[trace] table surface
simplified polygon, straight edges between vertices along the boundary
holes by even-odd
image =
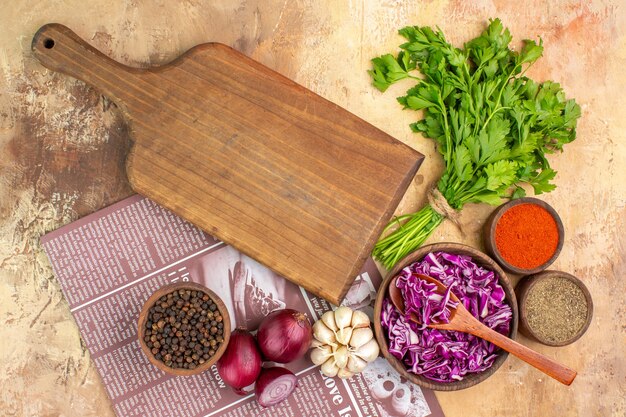
[[[114,416],[113,411],[38,239],[42,234],[132,194],[125,176],[124,160],[130,144],[125,125],[115,107],[98,92],[73,79],[45,70],[30,54],[30,42],[35,31],[44,23],[57,22],[66,24],[105,53],[131,66],[163,65],[196,44],[214,40],[228,44],[347,109],[425,154],[427,158],[397,211],[411,211],[424,204],[426,191],[438,179],[443,166],[432,142],[410,132],[408,125],[417,114],[402,111],[395,101],[408,85],[396,86],[383,96],[372,87],[366,74],[370,58],[396,49],[401,40],[395,31],[406,25],[439,25],[456,46],[481,32],[489,17],[500,17],[511,30],[515,42],[540,35],[545,43],[545,55],[529,72],[534,79],[557,79],[584,110],[576,141],[550,160],[558,172],[556,191],[540,196],[560,212],[566,231],[565,246],[553,267],[577,275],[588,285],[595,302],[595,314],[588,334],[572,345],[560,348],[542,346],[521,336],[519,341],[578,370],[579,375],[571,387],[563,387],[512,356],[490,379],[466,391],[436,394],[447,416],[624,416],[626,412],[626,311],[625,288],[626,108],[621,101],[626,85],[626,5],[621,1],[527,1],[523,3],[499,0],[456,1],[282,1],[240,0],[167,2],[106,0],[44,2],[26,0],[9,2],[0,16],[0,198],[0,388],[0,410],[7,416]],[[493,207],[473,204],[462,211],[463,236],[451,224],[443,224],[428,241],[458,241],[480,248],[480,229]]]

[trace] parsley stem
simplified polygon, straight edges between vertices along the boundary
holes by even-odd
[[[375,259],[379,260],[388,270],[398,261],[424,242],[442,221],[445,217],[434,211],[430,205],[426,205],[420,210],[412,214],[401,216],[404,218],[409,218],[409,220],[403,224],[396,230],[377,242],[372,253]]]
[[[486,120],[481,129],[481,131],[485,129],[487,127],[488,123],[491,119],[498,111],[507,109],[511,109],[511,107],[499,107],[491,113]],[[500,104],[498,103],[495,105],[497,106]]]
[[[444,157],[446,162],[446,166],[451,166],[450,162],[452,151],[452,141],[450,136],[450,132],[448,120],[448,112],[440,92],[439,91],[438,99],[443,118],[444,124],[444,132],[446,140],[446,149]]]
[[[550,182],[557,173],[548,164],[547,155],[561,149],[576,137],[576,120],[582,112],[574,100],[566,100],[560,85],[550,81],[538,84],[524,75],[543,53],[543,45],[529,41],[521,53],[511,50],[509,44],[512,38],[499,19],[494,19],[480,36],[458,49],[449,44],[441,31],[433,32],[431,28],[406,27],[399,33],[410,42],[400,46],[404,51],[396,58],[389,54],[373,59],[374,70],[369,71],[375,87],[383,90],[400,79],[409,78],[418,82],[398,101],[406,107],[423,109],[423,119],[411,124],[412,130],[436,141],[438,151],[443,156],[445,168],[436,186],[453,209],[460,210],[468,203],[500,204],[501,199],[521,195],[520,183],[529,183],[536,193],[551,191],[554,187]],[[425,242],[444,217],[427,204],[417,212],[395,217],[385,228],[372,253],[387,269]],[[413,70],[419,71],[414,76],[407,73]]]

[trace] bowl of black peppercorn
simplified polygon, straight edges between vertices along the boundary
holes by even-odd
[[[194,375],[204,372],[217,362],[224,352],[230,338],[230,320],[228,312],[223,302],[214,292],[199,284],[190,282],[181,282],[162,287],[150,296],[141,310],[138,321],[138,337],[142,350],[153,365],[170,374],[180,376]]]

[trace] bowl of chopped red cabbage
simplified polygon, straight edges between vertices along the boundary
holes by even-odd
[[[452,304],[446,294],[437,294],[434,288],[415,278],[419,274],[430,276],[440,281],[449,288],[475,317],[491,328],[511,338],[515,338],[518,326],[518,309],[513,287],[506,275],[496,262],[480,251],[465,245],[453,243],[441,243],[423,247],[408,255],[393,268],[381,285],[376,299],[374,324],[376,336],[383,355],[402,376],[419,385],[433,390],[448,391],[464,389],[479,383],[494,373],[506,359],[508,353],[480,338],[461,332],[433,329],[410,321],[407,316],[417,312],[423,322],[446,322]],[[401,314],[390,301],[388,291],[391,279],[398,275],[397,285],[401,290],[405,303],[405,315]]]

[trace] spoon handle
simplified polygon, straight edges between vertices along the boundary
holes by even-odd
[[[476,323],[468,328],[467,332],[486,340],[496,345],[521,359],[551,377],[564,384],[569,386],[573,381],[577,374],[575,371],[551,359],[546,356],[527,347],[493,330],[476,320]]]

